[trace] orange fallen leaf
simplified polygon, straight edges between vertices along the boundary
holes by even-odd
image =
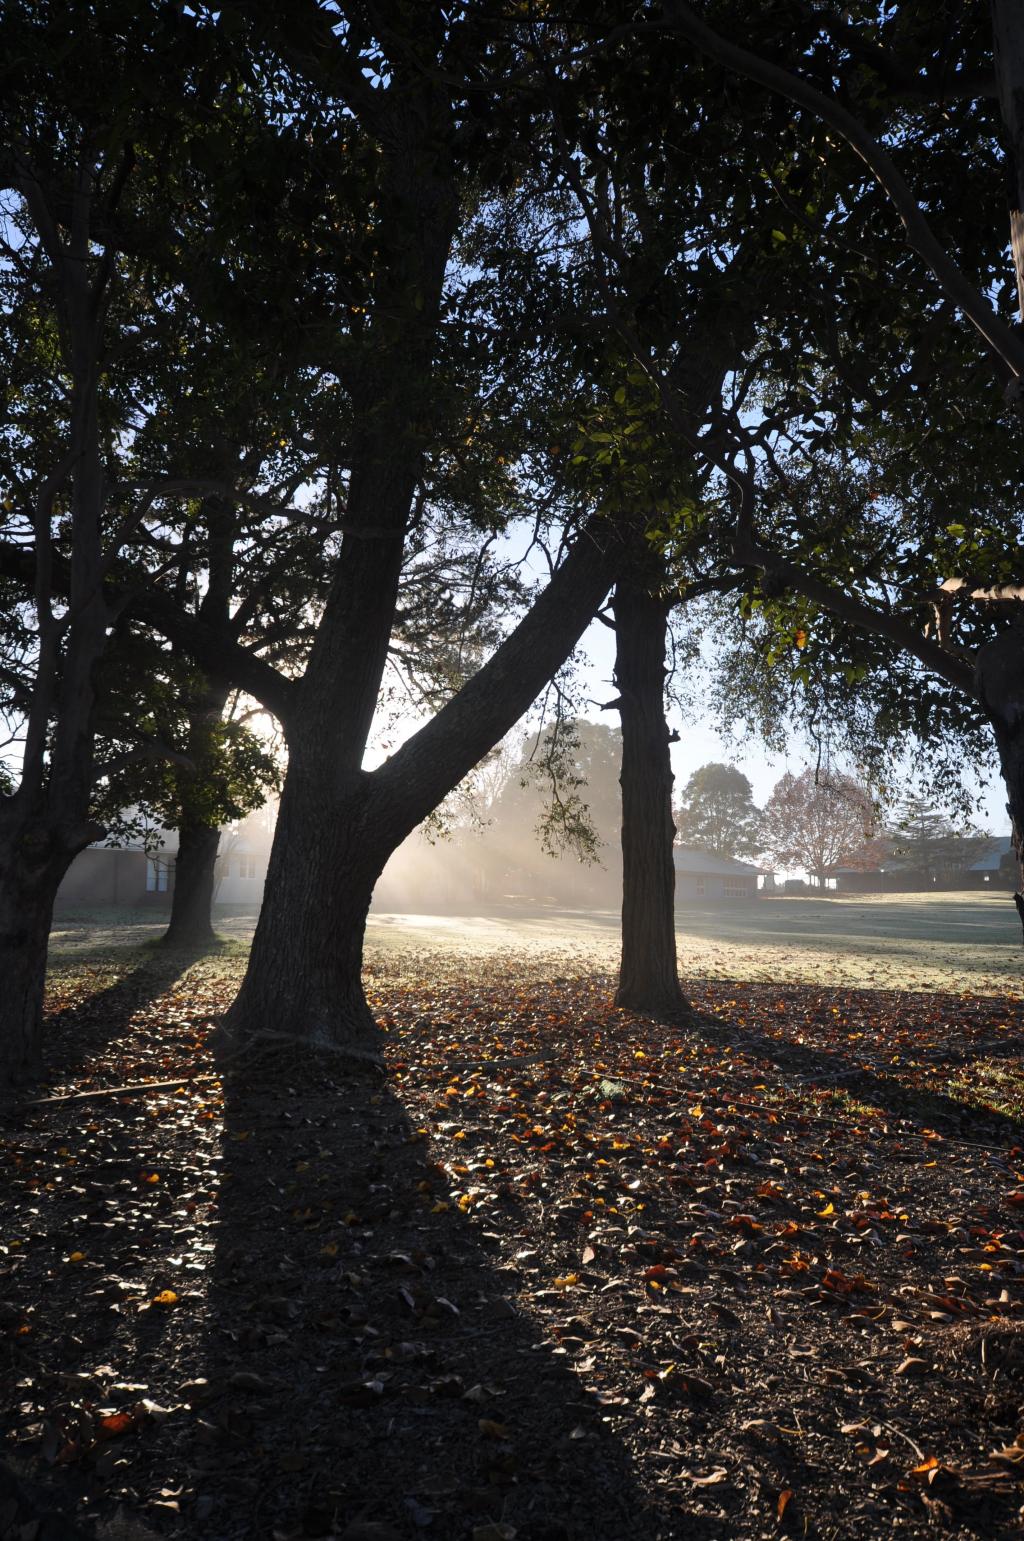
[[[120,1412],[101,1416],[97,1421],[97,1426],[103,1437],[114,1438],[129,1432],[135,1425],[136,1419],[132,1413]]]

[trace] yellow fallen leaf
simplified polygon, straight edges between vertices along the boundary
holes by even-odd
[[[160,1305],[171,1305],[177,1302],[179,1298],[178,1294],[172,1289],[165,1289],[153,1297],[153,1303]]]

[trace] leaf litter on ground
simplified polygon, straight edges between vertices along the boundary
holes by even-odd
[[[369,986],[388,1049],[388,1079],[347,1079],[342,1068],[276,1048],[216,1079],[209,1034],[237,985],[241,962],[217,957],[178,971],[145,967],[64,981],[51,1049],[51,1095],[153,1082],[152,1093],[23,1109],[2,1130],[6,1202],[0,1239],[0,1326],[7,1341],[6,1452],[22,1496],[0,1500],[0,1535],[16,1534],[49,1504],[73,1513],[88,1534],[126,1513],[153,1533],[225,1536],[397,1535],[558,1537],[830,1535],[1016,1535],[1024,1492],[1023,1109],[1018,1003],[997,997],[694,981],[694,1020],[668,1025],[611,1008],[611,977],[574,971],[570,958],[420,953],[375,958]]]

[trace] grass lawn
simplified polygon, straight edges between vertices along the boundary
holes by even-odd
[[[684,977],[825,983],[857,988],[1020,994],[1022,984],[1020,931],[1014,908],[1007,895],[975,892],[822,898],[779,897],[725,907],[693,903],[677,905],[680,962]],[[370,914],[367,963],[390,974],[416,968],[418,958],[442,949],[457,956],[515,954],[532,973],[584,966],[605,972],[616,967],[618,916],[613,912],[507,910],[484,915]],[[58,919],[51,941],[51,967],[109,960],[160,935],[164,922],[147,911],[76,911]],[[225,914],[216,921],[229,957],[242,958],[256,923],[255,911]]]

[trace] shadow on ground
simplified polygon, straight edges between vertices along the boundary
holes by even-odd
[[[222,1538],[334,1536],[401,1537],[535,1541],[622,1541],[680,1534],[637,1496],[628,1453],[617,1440],[615,1410],[588,1393],[582,1339],[574,1337],[571,1305],[564,1305],[561,1342],[532,1320],[517,1298],[517,1273],[497,1266],[496,1235],[461,1209],[452,1192],[460,1183],[437,1165],[390,1088],[352,1076],[344,1062],[319,1055],[312,1066],[277,1053],[237,1068],[225,1081],[223,1167],[212,1228],[217,1242],[205,1299],[208,1384],[186,1462],[196,1486],[189,1509],[195,1531]],[[724,1512],[720,1522],[701,1520],[686,1528],[697,1540],[730,1534]]]
[[[875,1109],[891,1119],[904,1120],[947,1136],[979,1139],[1003,1149],[1024,1141],[1024,1120],[1008,1116],[993,1108],[983,1108],[963,1096],[912,1086],[899,1076],[915,1066],[903,1064],[891,1078],[840,1052],[796,1041],[797,1034],[783,1038],[761,1033],[745,1019],[742,1026],[700,1012],[682,1028],[705,1042],[740,1047],[745,1055],[762,1058],[777,1071],[788,1088],[797,1080],[808,1094],[820,1090],[847,1097]],[[956,1067],[967,1072],[977,1059],[1020,1058],[1019,1040],[1015,1034],[1010,1042],[978,1046],[972,1051],[950,1047],[926,1056],[922,1063]],[[842,992],[842,999],[856,1000],[858,992]],[[844,1122],[857,1114],[843,1110]],[[945,1077],[945,1085],[950,1086],[953,1077]]]
[[[143,1057],[164,1032],[155,1015],[156,1006],[197,961],[209,955],[201,950],[174,951],[145,948],[136,950],[118,962],[129,967],[114,982],[67,1008],[48,1012],[44,1033],[44,1073],[48,1082],[58,1078],[65,1084],[72,1083],[92,1062],[101,1060],[116,1043],[121,1061],[128,1067],[141,1053]],[[110,1062],[108,1058],[104,1062],[109,1081]]]

